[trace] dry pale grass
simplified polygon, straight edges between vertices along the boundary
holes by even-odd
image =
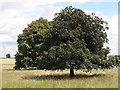
[[[9,70],[13,69],[13,68],[15,65],[15,59],[11,59],[5,58],[7,59],[0,59],[2,65],[1,65],[3,70]]]
[[[57,74],[55,75],[61,74],[59,75],[65,74],[69,74],[69,70],[67,69],[65,70],[53,70],[55,71],[47,70],[18,70],[23,72],[18,73],[21,75],[23,74],[24,75],[52,75]],[[113,68],[111,73],[111,70],[105,70],[107,71],[100,70],[98,71],[94,70],[91,72],[86,73],[80,70],[75,71],[75,74],[81,74],[79,73],[89,75],[98,74],[102,74],[115,77],[118,77],[118,74],[115,73],[118,72],[118,68]],[[5,70],[9,70],[7,71],[11,70],[14,70],[14,68],[13,68],[15,64],[15,59],[0,59],[1,62],[2,60],[2,69]]]
[[[10,64],[8,65],[13,64],[14,66],[15,62],[15,59],[11,59],[7,58],[5,59],[0,59],[0,60],[2,63],[2,65],[7,65]]]
[[[80,70],[75,71],[75,78],[71,79],[69,77],[69,70],[67,69],[62,71],[40,70],[14,70],[13,68],[15,63],[15,59],[1,59],[2,61],[3,66],[2,64],[3,82],[3,86],[1,87],[8,88],[117,88],[118,86],[118,68],[114,68],[110,70],[105,70],[107,71],[100,70],[98,71],[94,70],[90,73],[87,73],[83,72]]]

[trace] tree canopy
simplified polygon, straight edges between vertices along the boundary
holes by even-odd
[[[11,58],[11,55],[8,53],[6,56],[6,58]]]
[[[40,18],[38,20],[34,21],[30,24],[29,23],[28,27],[23,30],[23,33],[18,35],[18,40],[17,38],[18,46],[18,51],[15,56],[16,60],[16,64],[15,69],[23,68],[27,68],[26,69],[28,68],[35,67],[37,66],[37,64],[36,58],[39,56],[41,56],[40,49],[42,42],[43,44],[44,39],[45,35],[44,37],[45,32],[49,30],[51,27],[50,21],[49,23],[46,19]]]
[[[104,48],[104,44],[109,42],[108,41],[106,31],[107,30],[109,29],[107,25],[108,23],[101,18],[100,18],[93,13],[91,14],[93,15],[87,15],[86,13],[79,9],[74,8],[70,6],[65,8],[66,9],[62,9],[60,13],[56,13],[54,18],[53,21],[49,22],[45,19],[41,18],[38,20],[31,23],[28,27],[23,30],[23,33],[18,36],[18,41],[17,39],[18,45],[18,52],[16,55],[16,69],[23,68],[36,67],[39,69],[55,70],[58,69],[70,69],[70,75],[74,77],[74,69],[80,69],[87,72],[92,70],[93,69],[100,69],[111,68],[118,65],[116,60],[108,59],[107,56],[109,54],[109,50],[110,50],[108,47]]]

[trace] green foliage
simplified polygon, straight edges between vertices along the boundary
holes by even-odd
[[[105,31],[106,30],[108,30],[107,23],[108,22],[101,20],[103,19],[98,17],[93,13],[92,15],[88,15],[81,10],[79,9],[73,8],[70,6],[71,7],[67,7],[60,12],[61,13],[56,13],[52,23],[53,24],[53,28],[52,29],[47,35],[48,36],[45,40],[44,44],[42,45],[43,49],[43,57],[41,61],[40,59],[39,68],[42,69],[50,69],[54,70],[59,69],[64,69],[68,68],[68,69],[72,68],[76,69],[80,69],[87,72],[92,70],[93,69],[101,69],[110,68],[114,66],[113,62],[111,60],[107,59],[107,54],[108,56],[110,48],[103,48],[103,44],[108,42],[107,35]]]
[[[40,56],[41,52],[40,54],[40,48],[44,40],[45,35],[44,35],[46,31],[48,31],[51,27],[50,21],[49,23],[46,19],[41,18],[37,20],[32,22],[32,23],[28,25],[28,27],[24,29],[22,34],[19,34],[17,42],[18,42],[18,51],[15,56],[16,56],[16,64],[15,69],[24,68],[36,67],[37,65],[36,58]]]
[[[7,53],[6,58],[11,58],[11,56],[12,55],[8,54]]]
[[[28,27],[23,30],[23,33],[18,36],[18,41],[17,39],[18,45],[18,52],[16,55],[16,69],[23,68],[37,67],[39,69],[46,69],[50,70],[63,69],[80,69],[86,72],[88,72],[92,70],[93,69],[107,69],[115,67],[113,66],[118,66],[117,62],[119,62],[119,60],[107,58],[107,56],[110,50],[107,46],[107,48],[103,48],[104,43],[108,43],[107,35],[105,31],[108,30],[107,23],[107,22],[102,20],[102,18],[97,17],[93,12],[92,15],[88,15],[81,10],[79,9],[74,8],[70,6],[71,7],[67,7],[60,12],[55,14],[55,17],[52,22],[48,22],[48,21],[42,18],[38,20],[31,23]]]

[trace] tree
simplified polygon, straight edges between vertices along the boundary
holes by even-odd
[[[16,64],[15,69],[26,68],[36,67],[38,69],[42,69],[53,70],[62,69],[62,70],[66,69],[70,69],[70,76],[74,76],[74,69],[78,70],[79,69],[84,70],[82,71],[88,72],[92,70],[93,69],[107,69],[115,67],[113,66],[118,66],[119,60],[115,60],[107,58],[107,56],[110,50],[107,46],[106,48],[103,47],[104,43],[108,43],[107,35],[105,31],[108,30],[107,22],[102,20],[102,18],[100,18],[93,13],[91,14],[93,15],[87,15],[86,13],[79,9],[74,8],[70,6],[71,7],[67,7],[60,12],[55,14],[55,18],[50,22],[42,18],[31,23],[28,27],[23,30],[23,33],[18,36],[18,41],[17,39],[18,45],[18,51],[16,54]]]
[[[42,44],[44,40],[44,33],[51,28],[50,21],[49,23],[46,19],[40,18],[38,20],[34,21],[30,24],[29,24],[27,28],[24,29],[22,34],[19,34],[17,41],[18,43],[18,51],[15,56],[16,60],[15,70],[16,69],[25,68],[27,69],[32,67],[36,67],[37,65],[36,57],[37,58],[39,56],[41,56],[40,53],[41,55],[40,51],[40,47]]]
[[[118,65],[117,64],[117,63],[112,60],[107,59],[107,54],[108,56],[110,48],[103,48],[104,43],[108,43],[107,35],[105,31],[108,30],[107,22],[102,20],[102,18],[100,18],[93,13],[91,14],[93,15],[87,15],[86,13],[79,9],[74,8],[70,6],[71,7],[67,7],[60,12],[55,14],[55,17],[52,22],[52,30],[49,31],[45,40],[41,47],[42,47],[42,57],[36,59],[39,61],[39,69],[46,69],[50,70],[63,69],[70,69],[70,76],[74,76],[74,69],[80,69],[86,72],[88,72],[92,70],[93,69],[108,69]]]
[[[12,55],[8,54],[7,53],[6,58],[11,58],[11,56]]]

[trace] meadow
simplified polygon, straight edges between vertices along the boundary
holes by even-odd
[[[0,59],[2,62],[2,88],[118,88],[118,68],[114,68],[109,70],[103,71],[102,70],[96,71],[95,70],[91,73],[87,73],[83,72],[80,70],[75,71],[75,77],[71,78],[69,76],[69,70],[58,71],[42,70],[14,70],[13,68],[15,64],[15,59]]]

